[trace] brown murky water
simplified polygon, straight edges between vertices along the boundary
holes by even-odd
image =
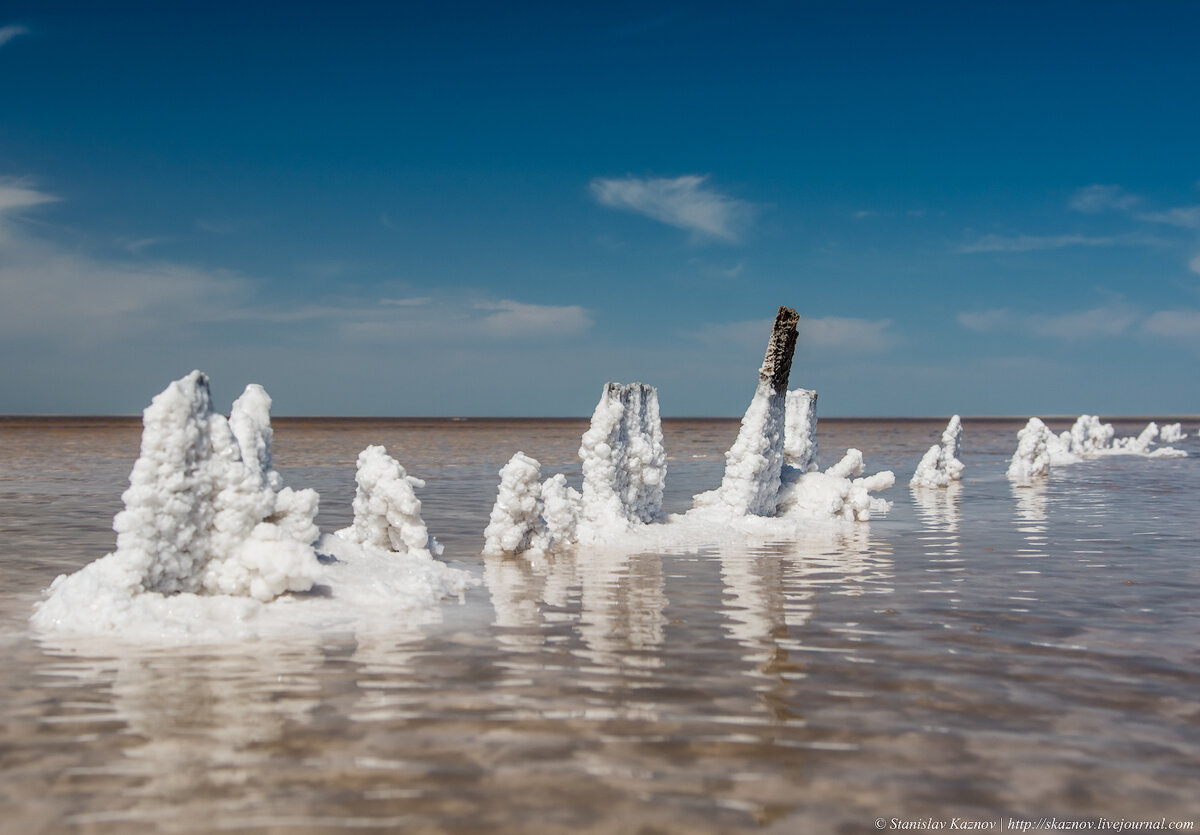
[[[319,641],[147,650],[38,642],[25,625],[33,603],[57,573],[75,569],[113,548],[112,521],[139,445],[137,420],[0,421],[0,638],[5,660],[0,689],[0,831],[150,832],[400,830],[407,832],[867,832],[878,819],[1138,818],[1200,820],[1200,501],[1200,443],[1189,437],[1183,460],[1108,459],[1056,471],[1044,487],[1014,491],[1002,475],[1020,424],[967,420],[964,433],[966,481],[959,490],[917,496],[904,486],[923,450],[941,434],[941,422],[822,421],[819,439],[826,463],[848,445],[865,450],[869,470],[896,469],[890,515],[845,531],[731,552],[700,543],[670,552],[598,557],[584,552],[536,562],[478,556],[500,466],[519,448],[578,481],[575,452],[584,421],[276,421],[275,454],[286,483],[320,490],[325,531],[349,523],[355,455],[368,443],[381,443],[428,485],[421,493],[429,528],[446,546],[445,559],[472,571],[483,583],[442,608],[439,621],[369,636],[328,635]],[[668,510],[685,510],[692,494],[716,485],[736,421],[667,421]]]

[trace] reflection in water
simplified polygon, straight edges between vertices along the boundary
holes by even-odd
[[[952,481],[945,488],[912,487],[911,491],[918,517],[923,525],[916,535],[927,558],[927,579],[921,590],[927,593],[948,595],[950,607],[957,608],[959,603],[957,585],[964,581],[965,565],[961,555],[960,532],[961,516],[960,505],[963,486],[960,481]]]
[[[248,812],[253,810],[253,795],[229,790],[244,785],[265,769],[290,726],[307,724],[318,703],[314,672],[324,661],[317,647],[301,645],[270,646],[251,644],[239,650],[128,652],[116,657],[71,656],[48,649],[60,659],[47,665],[43,672],[61,692],[108,693],[96,701],[62,698],[60,721],[79,722],[83,728],[99,720],[122,723],[119,739],[99,749],[103,759],[75,772],[75,777],[102,781],[116,776],[138,778],[137,788],[127,788],[122,798],[111,798],[114,808],[96,814],[95,821],[156,821],[192,804],[205,805],[214,797],[241,798],[225,811]],[[102,716],[79,714],[81,706],[100,708]],[[82,824],[90,822],[85,814],[72,822]]]
[[[1023,546],[1016,549],[1016,558],[1035,560],[1048,556],[1047,516],[1048,512],[1048,489],[1047,478],[1038,478],[1023,486],[1011,486],[1016,504],[1017,529],[1023,541]],[[1031,562],[1020,567],[1017,572],[1021,579],[1021,584],[1010,591],[1006,598],[1012,603],[1011,611],[1024,614],[1030,611],[1030,607],[1039,602],[1038,592],[1029,581],[1041,575],[1041,570]]]

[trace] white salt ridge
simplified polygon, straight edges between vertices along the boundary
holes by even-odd
[[[444,547],[430,534],[421,516],[421,502],[416,496],[414,488],[424,488],[425,482],[406,473],[405,468],[389,455],[383,446],[371,445],[358,455],[356,477],[357,489],[353,504],[354,520],[351,526],[337,532],[337,536],[350,542],[397,554],[432,557],[441,555]]]
[[[1101,457],[1117,455],[1131,455],[1154,458],[1171,458],[1186,457],[1186,452],[1170,447],[1151,448],[1159,434],[1158,425],[1151,421],[1138,436],[1116,438],[1113,425],[1103,423],[1095,415],[1081,415],[1069,430],[1056,436],[1039,418],[1031,418],[1025,427],[1018,432],[1018,447],[1014,454],[1007,472],[1008,477],[1019,484],[1029,484],[1034,479],[1047,475],[1052,466],[1061,466]]]
[[[639,382],[628,384],[607,383],[593,414],[589,428],[582,437],[579,453],[583,469],[582,514],[581,520],[586,526],[604,528],[623,523],[647,523],[661,519],[666,470],[666,456],[662,433],[657,392],[654,387]]]
[[[910,486],[938,488],[946,487],[952,482],[961,480],[964,465],[957,457],[960,450],[962,430],[960,416],[953,415],[943,433],[940,445],[931,446],[922,458],[910,482]]]
[[[314,544],[320,534],[315,522],[319,499],[316,491],[284,488],[271,460],[270,397],[254,384],[235,402],[229,419],[213,413],[207,377],[197,371],[169,385],[144,412],[142,446],[123,497],[126,507],[114,518],[118,549],[72,574],[57,577],[31,618],[34,627],[47,632],[153,641],[225,640],[265,634],[286,634],[325,622],[348,623],[379,612],[434,606],[443,596],[460,592],[471,582],[468,574],[435,562],[427,551],[406,557],[371,545],[321,538],[321,552],[355,562],[322,564]],[[321,594],[296,596],[312,590]]]
[[[817,414],[816,409],[818,395],[816,391],[801,388],[787,392],[785,408],[784,458],[786,464],[803,472],[818,470],[818,447],[816,437]]]

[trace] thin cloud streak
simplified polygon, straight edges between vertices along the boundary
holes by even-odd
[[[897,345],[898,337],[890,331],[892,323],[890,319],[874,320],[845,317],[802,317],[798,325],[797,351],[803,350],[853,354],[867,354],[885,351]],[[773,318],[725,323],[713,323],[699,329],[694,337],[707,345],[732,345],[742,348],[760,348],[765,346],[771,331]]]
[[[1160,241],[1151,237],[1140,235],[1094,236],[1075,234],[1041,236],[1031,235],[1009,236],[990,234],[957,248],[962,253],[1023,252],[1050,250],[1072,247],[1097,247],[1159,245]]]
[[[1089,214],[1097,214],[1108,211],[1128,211],[1140,202],[1140,198],[1126,191],[1122,187],[1115,185],[1093,185],[1077,190],[1069,202],[1070,208],[1078,212]]]
[[[698,239],[713,239],[736,244],[753,219],[754,208],[751,204],[728,197],[707,186],[708,176],[686,175],[681,177],[643,179],[632,177],[621,179],[594,178],[589,185],[590,193],[599,204],[608,208],[636,213],[689,232]]]
[[[0,27],[0,48],[12,40],[20,36],[29,34],[28,28],[20,25],[11,24]]]
[[[1016,332],[1064,342],[1077,342],[1134,335],[1146,335],[1181,341],[1200,342],[1200,312],[1186,309],[1145,312],[1123,302],[1088,309],[1057,314],[1021,313],[1007,308],[959,313],[956,318],[961,326],[979,333]]]

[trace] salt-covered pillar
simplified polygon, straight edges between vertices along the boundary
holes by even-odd
[[[785,463],[803,472],[818,471],[818,445],[816,439],[817,416],[816,409],[818,395],[817,391],[800,388],[787,392],[785,411]]]
[[[388,454],[385,447],[371,444],[358,455],[356,477],[357,489],[353,503],[354,521],[350,527],[337,532],[343,539],[389,552],[426,557],[439,556],[444,548],[428,531],[421,515],[422,506],[413,489],[425,487],[425,481],[408,474],[403,466]]]
[[[781,484],[781,473],[785,455],[785,426],[787,387],[798,331],[799,314],[793,309],[780,306],[774,322],[754,397],[743,418],[737,439],[726,455],[726,469],[720,488],[716,491],[718,500],[736,514],[770,516],[776,514]]]
[[[943,433],[940,445],[931,446],[920,461],[909,485],[916,487],[946,487],[952,482],[961,480],[963,464],[958,458],[962,433],[960,416],[953,415]]]
[[[623,385],[611,382],[606,384],[587,431],[582,438],[579,452],[583,471],[582,516],[589,522],[601,525],[612,522],[649,523],[661,517],[666,464],[657,393],[654,387],[638,382]]]

